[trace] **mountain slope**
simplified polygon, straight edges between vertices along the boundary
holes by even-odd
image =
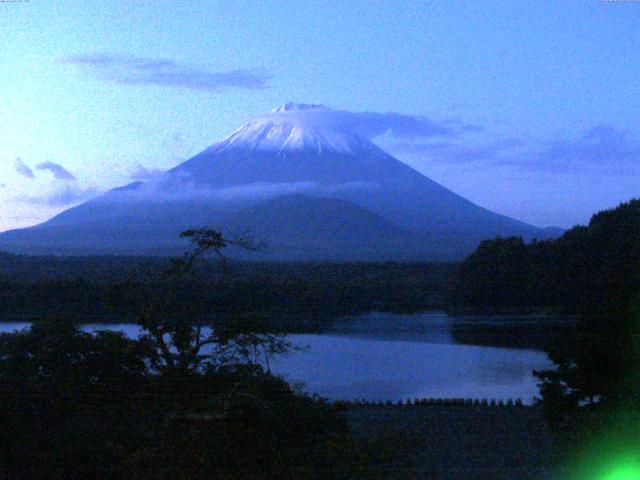
[[[214,225],[223,228],[235,228],[241,223],[262,235],[288,232],[288,237],[272,237],[281,252],[270,252],[271,257],[302,259],[307,251],[309,258],[348,258],[350,250],[360,258],[407,258],[456,259],[470,253],[482,239],[518,235],[526,239],[550,237],[552,233],[481,208],[438,184],[386,153],[370,141],[331,120],[331,110],[321,106],[286,104],[268,114],[253,119],[225,139],[150,182],[138,182],[113,190],[98,198],[68,210],[39,226],[0,234],[0,247],[12,251],[54,253],[168,253],[182,247],[175,239],[179,231],[196,226]],[[301,248],[293,255],[294,243]]]

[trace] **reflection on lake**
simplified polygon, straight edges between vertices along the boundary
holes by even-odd
[[[522,347],[527,341],[524,337],[531,337],[533,344],[539,343],[541,332],[549,329],[550,319],[529,320],[502,318],[454,318],[442,313],[427,313],[412,315],[400,315],[376,313],[355,317],[349,322],[341,321],[321,335],[291,335],[291,339],[299,345],[309,345],[307,350],[276,359],[272,369],[291,381],[303,381],[307,391],[334,399],[362,399],[377,401],[422,398],[453,398],[522,399],[525,404],[530,404],[539,391],[531,371],[552,368],[551,363],[543,351]],[[511,342],[510,336],[518,337],[519,348],[507,348],[484,345],[489,335],[494,342],[501,335],[500,345]],[[459,337],[469,344],[475,340],[483,345],[459,344]]]
[[[322,334],[290,334],[290,339],[297,345],[309,348],[274,359],[271,369],[291,382],[304,382],[306,391],[333,399],[381,401],[414,398],[454,398],[521,399],[528,405],[537,393],[536,380],[531,371],[552,367],[544,352],[530,348],[522,348],[522,337],[531,334],[540,336],[540,331],[550,328],[548,320],[524,323],[502,318],[478,323],[478,319],[453,318],[441,313],[426,313],[414,315],[370,314],[339,322]],[[491,346],[470,344],[478,332],[489,332],[494,342],[496,335],[501,338],[499,345],[510,343],[506,333],[520,337],[519,349]],[[84,327],[89,330],[104,329],[121,330],[134,338],[141,331],[136,324],[91,324]],[[28,327],[29,323],[0,323],[0,331],[6,332]],[[473,335],[466,335],[466,324]],[[461,337],[465,344],[457,343]]]

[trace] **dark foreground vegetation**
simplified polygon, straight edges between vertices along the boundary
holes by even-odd
[[[85,333],[74,323],[61,318],[36,322],[26,331],[0,335],[0,478],[23,479],[210,479],[389,478],[396,462],[413,449],[403,444],[391,456],[387,453],[394,448],[393,438],[369,436],[365,439],[352,434],[341,408],[292,389],[286,382],[268,373],[269,358],[292,349],[285,339],[248,315],[234,314],[211,319],[206,330],[192,318],[199,313],[170,292],[192,281],[198,259],[209,250],[219,253],[230,243],[215,231],[190,232],[196,246],[193,253],[173,262],[164,275],[164,291],[141,306],[142,335],[135,340],[116,332]]]
[[[551,447],[540,409],[511,405],[449,401],[412,401],[410,405],[333,405],[295,391],[254,362],[255,346],[274,353],[285,347],[277,337],[245,333],[213,339],[214,350],[194,355],[197,331],[169,327],[171,342],[156,339],[153,327],[138,341],[113,332],[84,333],[72,324],[60,321],[35,323],[29,332],[0,335],[0,477],[15,479],[214,479],[460,479],[538,478],[549,468]],[[167,354],[163,345],[172,345],[174,353]]]
[[[215,473],[221,478],[297,478],[296,470],[312,472],[321,466],[313,463],[323,449],[346,432],[344,423],[330,407],[319,401],[294,393],[284,382],[267,374],[254,364],[219,363],[212,357],[187,366],[179,356],[188,354],[186,348],[172,355],[175,368],[164,358],[160,346],[149,336],[138,343],[114,332],[103,332],[95,336],[81,332],[71,324],[39,322],[28,332],[0,338],[0,379],[2,404],[0,410],[1,476],[6,478],[211,478]]]

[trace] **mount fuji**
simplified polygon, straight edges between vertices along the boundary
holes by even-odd
[[[0,248],[18,253],[65,254],[174,254],[185,249],[177,234],[187,229],[207,226],[220,229],[230,234],[246,233],[265,242],[265,249],[251,258],[260,259],[293,260],[452,260],[461,258],[475,249],[480,241],[498,236],[521,236],[526,239],[552,237],[553,233],[492,212],[472,203],[435,182],[388,154],[365,137],[333,120],[332,110],[320,105],[302,105],[287,103],[265,115],[254,118],[226,138],[155,179],[114,189],[99,197],[65,211],[43,224],[0,234]]]

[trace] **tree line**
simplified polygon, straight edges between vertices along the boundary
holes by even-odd
[[[452,265],[419,263],[247,263],[229,261],[223,266],[216,262],[197,264],[196,269],[201,275],[185,280],[173,293],[197,307],[202,315],[212,312],[227,314],[240,310],[246,313],[259,314],[274,321],[283,322],[291,329],[307,329],[326,318],[375,311],[387,311],[407,313],[442,307],[447,283],[453,269]],[[140,303],[166,286],[154,282],[169,265],[167,259],[157,258],[97,257],[30,257],[3,255],[0,259],[0,318],[33,320],[46,315],[74,315],[86,321],[135,321]]]

